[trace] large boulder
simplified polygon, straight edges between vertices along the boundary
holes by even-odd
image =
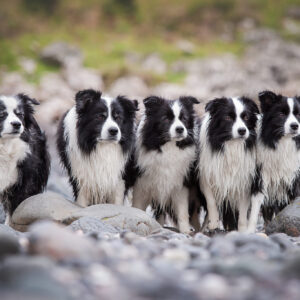
[[[29,225],[36,221],[45,219],[52,220],[68,225],[83,217],[95,217],[103,222],[119,229],[131,231],[143,236],[147,235],[160,228],[160,225],[151,217],[145,212],[136,208],[129,207],[110,204],[103,204],[95,205],[83,208],[55,193],[51,192],[47,192],[47,193],[35,195],[23,201],[15,211],[11,219],[11,226],[15,229],[21,231],[27,231]]]
[[[289,205],[278,214],[266,227],[266,233],[269,234],[276,233],[280,232],[285,233],[290,236],[300,236],[300,198],[297,198],[293,203]]]

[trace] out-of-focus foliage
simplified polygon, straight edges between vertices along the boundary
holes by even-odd
[[[104,74],[113,78],[130,71],[125,63],[125,58],[129,51],[144,55],[157,51],[168,64],[179,59],[190,58],[225,52],[230,52],[239,55],[243,51],[244,43],[241,37],[241,31],[246,23],[258,27],[270,27],[290,38],[299,39],[298,35],[292,35],[288,33],[283,25],[287,17],[295,7],[299,12],[300,0],[167,0],[10,0],[1,2],[0,17],[0,68],[7,70],[15,70],[19,68],[18,58],[23,56],[36,59],[38,63],[37,73],[47,71],[48,66],[37,60],[38,54],[42,47],[54,41],[61,40],[77,45],[83,50],[85,57],[85,65],[100,69]],[[195,46],[192,54],[184,53],[174,46],[176,41],[182,39],[189,39]],[[176,81],[181,79],[170,74],[164,80]],[[296,24],[300,23],[300,17],[293,20]]]

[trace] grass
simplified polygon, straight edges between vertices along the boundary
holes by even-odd
[[[62,40],[76,45],[82,49],[85,57],[85,66],[97,69],[102,73],[107,83],[122,75],[131,74],[136,74],[143,77],[150,84],[155,84],[162,81],[175,82],[182,82],[186,74],[176,74],[169,72],[162,76],[143,72],[137,65],[126,63],[126,56],[129,52],[133,52],[142,57],[154,52],[159,54],[170,66],[174,61],[191,59],[225,53],[242,54],[245,48],[239,33],[239,22],[248,17],[252,18],[258,25],[273,28],[290,40],[300,42],[299,36],[288,33],[282,26],[288,8],[294,5],[300,5],[300,0],[250,0],[246,1],[238,0],[177,0],[157,0],[146,1],[140,0],[89,0],[85,1],[77,0],[56,0],[57,7],[53,6],[53,13],[47,14],[48,7],[43,7],[43,1],[34,0],[35,7],[31,4],[27,7],[31,0],[11,0],[2,5],[2,11],[7,13],[0,13],[0,69],[7,71],[20,71],[19,57],[28,57],[36,60],[37,68],[33,75],[25,75],[29,81],[37,83],[42,75],[48,72],[55,72],[59,69],[46,64],[39,59],[39,54],[42,48],[52,42]],[[185,54],[175,46],[175,41],[180,38],[185,38],[191,41],[195,46],[195,51],[190,55]],[[230,22],[236,30],[233,41],[227,42],[219,38],[224,26]],[[202,38],[203,28],[209,30],[209,37]],[[6,16],[6,21],[1,24],[1,16]],[[7,19],[11,21],[12,27],[7,26]],[[46,5],[55,3],[47,0]],[[20,18],[20,14],[28,17]],[[129,10],[127,3],[131,5]]]

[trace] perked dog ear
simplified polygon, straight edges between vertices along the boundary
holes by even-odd
[[[212,100],[211,100],[206,104],[205,108],[205,112],[210,112],[211,114],[215,113],[217,109],[220,105],[224,105],[227,101],[227,99],[225,98],[216,98]]]
[[[31,98],[28,96],[24,94],[21,94],[21,93],[17,95],[18,98],[22,100],[24,104],[33,105],[31,104],[35,105],[39,105],[40,104],[36,99],[32,98]]]
[[[187,105],[191,106],[195,104],[199,104],[201,102],[194,97],[190,96],[183,96],[179,98],[180,102],[184,105]]]
[[[33,105],[38,105],[40,104],[37,100],[26,95],[21,93],[16,96],[22,101],[24,109],[24,120],[25,126],[27,129],[30,125],[31,124],[36,124],[36,122],[33,115],[34,114],[34,110]]]
[[[152,110],[159,109],[160,106],[164,103],[164,99],[161,98],[156,96],[152,96],[145,98],[143,101],[144,105],[146,109],[146,112]]]
[[[76,107],[76,111],[78,112],[82,112],[85,108],[87,105],[96,100],[98,100],[100,99],[102,94],[100,91],[96,91],[92,89],[86,89],[88,90],[83,90],[78,92],[75,97]]]
[[[262,91],[264,92],[260,92],[258,97],[261,105],[261,109],[263,113],[270,109],[271,106],[275,104],[280,96],[281,95],[276,95],[276,94],[270,91]]]
[[[117,99],[120,103],[126,112],[131,113],[129,114],[134,114],[135,112],[139,110],[138,107],[138,101],[136,100],[130,100],[127,98],[123,96],[118,96]]]

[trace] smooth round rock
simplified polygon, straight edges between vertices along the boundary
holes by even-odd
[[[297,198],[296,200],[285,208],[266,226],[266,233],[269,235],[273,233],[277,233],[279,232],[286,233],[287,235],[296,237],[300,235],[300,198]]]
[[[134,232],[139,235],[145,236],[161,228],[158,222],[155,220],[145,212],[139,209],[131,207],[108,204],[99,204],[83,208],[55,193],[51,192],[43,193],[31,197],[22,202],[15,211],[11,219],[11,226],[15,229],[21,231],[26,231],[29,225],[38,220],[53,220],[68,225],[83,217],[94,217],[103,222],[121,230],[125,230]]]

